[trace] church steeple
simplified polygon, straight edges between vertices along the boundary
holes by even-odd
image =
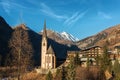
[[[47,35],[46,24],[46,20],[44,23],[44,27],[42,37],[41,51],[41,68],[44,69],[49,69],[57,67],[56,66],[56,58],[54,52],[54,50],[53,50],[51,45],[48,50],[48,46]]]
[[[43,34],[43,38],[44,36],[46,39],[47,35],[46,26],[46,21],[45,19],[44,24]]]
[[[44,27],[42,36],[42,40],[41,51],[41,68],[46,68],[45,55],[46,57],[47,49],[47,37],[46,24],[46,20],[44,23]]]

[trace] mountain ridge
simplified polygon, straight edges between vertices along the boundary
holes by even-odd
[[[7,54],[9,51],[9,46],[8,48],[9,41],[11,37],[13,30],[12,29],[7,23],[4,19],[4,18],[0,16],[0,61],[2,66],[5,62],[5,58]]]
[[[106,29],[94,35],[87,37],[86,38],[81,40],[76,43],[80,49],[81,48],[84,49],[85,47],[96,46],[104,46],[102,45],[106,44],[106,42],[110,43],[108,45],[108,47],[113,49],[113,47],[118,45],[119,47],[120,42],[119,44],[120,36],[119,38],[120,32],[120,24],[117,25],[113,26]]]
[[[66,32],[61,32],[61,33],[48,29],[47,30],[47,36],[52,39],[59,43],[64,44],[75,44],[75,42],[76,42],[74,37],[70,34]],[[42,36],[42,31],[38,34],[41,34]]]

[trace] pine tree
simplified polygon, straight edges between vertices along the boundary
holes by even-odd
[[[80,65],[80,62],[79,53],[77,52],[74,58],[74,63],[76,67]]]
[[[109,57],[108,50],[107,46],[104,46],[103,49],[103,53],[100,57],[100,80],[102,79],[103,80],[105,79],[105,72],[107,69],[110,73],[111,71],[111,63]]]
[[[57,68],[55,78],[53,79],[57,80],[61,80],[61,74],[62,76],[61,71],[61,69]]]
[[[89,57],[87,57],[86,66],[88,69],[90,65]]]
[[[68,80],[66,78],[67,76],[67,72],[64,66],[62,66],[62,79],[60,80]]]
[[[106,46],[105,45],[103,55],[101,57],[100,62],[101,68],[104,72],[108,67],[109,69],[109,65],[110,67],[111,65],[109,57],[108,50]]]
[[[59,68],[57,68],[56,75],[55,74],[54,80],[62,80],[62,70]]]
[[[71,57],[70,60],[70,62],[68,66],[67,76],[67,80],[75,80],[75,72],[76,74],[75,70],[74,57]]]
[[[67,68],[63,66],[62,67],[57,69],[55,78],[53,79],[56,80],[67,80],[66,76],[67,78]]]
[[[120,80],[120,65],[118,60],[116,58],[114,65],[113,64],[113,69],[115,77],[116,80]]]
[[[97,57],[95,58],[96,60],[96,65],[98,66],[100,63],[100,57],[97,51]]]
[[[53,77],[51,72],[50,70],[46,76],[46,80],[53,80]]]

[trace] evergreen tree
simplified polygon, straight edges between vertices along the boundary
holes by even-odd
[[[71,57],[70,60],[70,62],[68,66],[67,76],[67,80],[75,80],[75,72],[76,74],[75,70],[74,57]]]
[[[111,70],[112,66],[111,68],[111,63],[109,58],[108,49],[105,45],[103,48],[103,53],[100,57],[100,80],[102,79],[103,80],[105,79],[105,72],[107,69],[110,74]]]
[[[62,79],[60,80],[67,80],[66,77],[67,77],[67,73],[65,67],[63,65],[61,70],[62,74],[62,77],[61,75]]]
[[[50,70],[46,76],[46,80],[53,80],[53,77],[51,72]]]
[[[86,66],[88,69],[90,65],[89,57],[87,57]]]
[[[62,70],[58,68],[57,69],[56,74],[54,80],[61,80],[62,74]]]
[[[76,66],[80,65],[80,61],[79,54],[80,53],[76,52],[76,56],[74,58],[74,62],[75,66]]]
[[[61,68],[57,68],[55,78],[54,76],[54,80],[62,80],[62,69]]]
[[[100,57],[97,51],[97,57],[95,58],[96,60],[96,65],[98,66],[100,61]]]
[[[101,57],[100,63],[102,71],[103,70],[104,71],[111,66],[111,63],[109,57],[108,50],[106,46],[105,46],[103,51],[104,51],[102,56]]]
[[[120,65],[118,60],[116,58],[114,65],[113,64],[113,69],[115,77],[115,80],[120,80]]]

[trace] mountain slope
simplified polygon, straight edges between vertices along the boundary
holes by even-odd
[[[91,36],[79,41],[76,43],[79,47],[80,48],[82,48],[94,46],[104,46],[102,45],[106,44],[107,41],[107,43],[109,48],[112,48],[117,45],[120,45],[120,41],[119,43],[120,39],[120,25],[115,25],[117,26],[113,26],[103,31],[102,31],[95,35]]]
[[[65,32],[59,33],[51,30],[47,30],[47,36],[53,40],[61,44],[65,44],[68,45],[66,44],[76,45],[74,44],[77,40],[77,38],[75,38],[70,34]],[[42,35],[42,32],[39,33]]]
[[[2,17],[0,15],[0,60],[2,67],[5,62],[5,57],[8,52],[9,54],[9,47],[8,46],[9,40],[11,37],[11,35],[13,31],[12,29]]]

